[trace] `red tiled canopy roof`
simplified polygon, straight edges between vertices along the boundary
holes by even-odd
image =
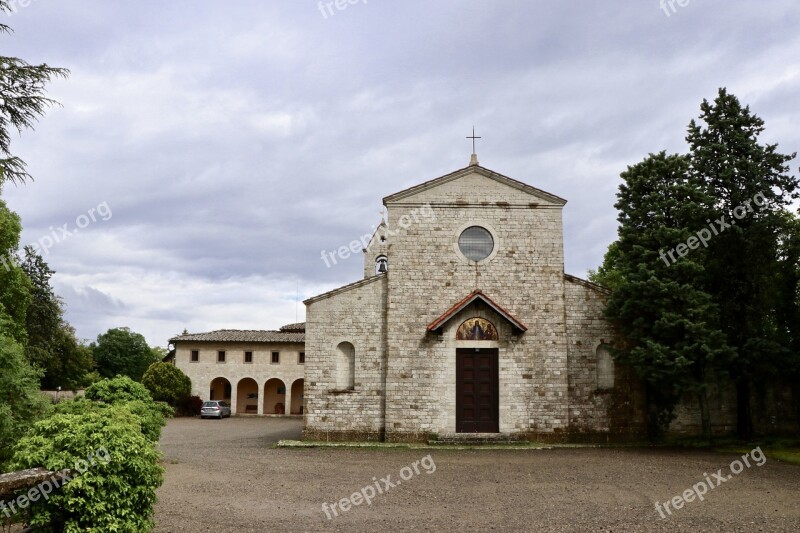
[[[524,333],[528,328],[501,306],[496,303],[490,298],[484,294],[481,290],[477,289],[464,298],[427,326],[427,331],[434,332],[440,330],[446,323],[458,313],[476,300],[480,299],[511,324],[515,333]]]

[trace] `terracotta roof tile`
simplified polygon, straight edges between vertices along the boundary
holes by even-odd
[[[218,330],[213,332],[183,335],[170,339],[169,343],[182,342],[233,342],[256,343],[305,343],[305,333],[278,331],[248,330]]]

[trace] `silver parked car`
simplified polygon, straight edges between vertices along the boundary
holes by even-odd
[[[231,407],[224,401],[205,401],[201,409],[201,419],[210,418],[216,418],[220,419],[231,416]]]

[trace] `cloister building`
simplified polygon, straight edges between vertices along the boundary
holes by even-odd
[[[223,400],[229,402],[234,414],[270,415],[275,414],[303,414],[303,400],[305,357],[304,349],[305,337],[305,323],[286,325],[278,331],[264,331],[222,330],[205,333],[181,335],[170,340],[175,349],[175,364],[192,380],[192,393],[204,400]]]

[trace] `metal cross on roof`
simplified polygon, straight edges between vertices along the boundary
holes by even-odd
[[[465,137],[468,139],[472,139],[473,147],[473,154],[476,154],[476,139],[480,139],[483,137],[477,136],[475,134],[475,129],[473,126],[473,129],[472,136]]]

